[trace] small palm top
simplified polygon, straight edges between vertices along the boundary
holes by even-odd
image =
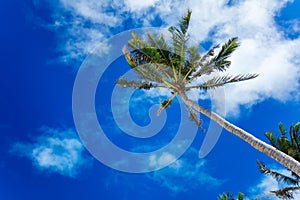
[[[299,122],[289,128],[289,135],[287,135],[287,131],[283,124],[281,122],[278,127],[281,135],[277,138],[274,133],[270,132],[266,132],[266,136],[272,145],[273,146],[279,150],[289,155],[295,159],[300,162],[300,122]]]
[[[239,192],[237,198],[234,198],[232,194],[228,192],[229,193],[226,193],[219,195],[218,200],[243,200],[245,196],[243,193]]]

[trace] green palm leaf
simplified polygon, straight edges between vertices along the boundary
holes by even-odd
[[[157,112],[158,117],[159,116],[163,110],[164,110],[170,106],[173,100],[173,98],[170,98],[170,99],[162,101],[161,103],[161,107],[160,108]]]
[[[277,139],[276,138],[274,134],[275,133],[270,132],[266,132],[265,135],[268,139],[270,142],[272,146],[277,147],[278,147]]]
[[[204,132],[204,130],[202,126],[202,122],[199,118],[199,114],[194,111],[191,107],[187,107],[187,108],[189,112],[189,119],[195,123],[195,125],[201,128],[202,132]]]
[[[270,192],[275,194],[278,197],[282,199],[286,199],[286,200],[290,199],[294,199],[293,191],[298,190],[300,190],[300,187],[285,187],[279,190],[274,191],[270,191]]]
[[[238,195],[237,199],[233,197],[233,195],[229,192],[225,193],[224,193],[220,195],[219,194],[218,200],[243,200],[245,196],[243,193],[239,192]]]
[[[300,150],[299,146],[300,141],[299,134],[298,129],[299,131],[299,123],[298,123],[295,125],[290,127],[290,138],[287,138],[287,131],[283,124],[281,123],[279,123],[278,128],[280,132],[281,135],[277,137],[276,137],[274,133],[268,132],[265,133],[266,136],[272,145],[273,146],[279,150],[291,156],[297,160],[300,161]]]
[[[257,162],[256,160],[258,166],[260,170],[263,174],[268,174],[272,176],[277,182],[283,182],[285,183],[294,185],[298,185],[300,181],[297,179],[295,179],[291,177],[284,175],[276,171],[270,169],[263,163],[257,160]]]
[[[239,38],[235,37],[230,39],[223,45],[222,46],[221,50],[218,54],[218,55],[213,58],[210,63],[214,68],[220,71],[224,71],[231,65],[231,61],[228,61],[227,58],[229,58],[234,51],[239,47],[238,39]]]
[[[238,199],[236,200],[243,200],[245,196],[243,193],[239,192],[238,195]]]
[[[188,10],[185,16],[180,20],[179,24],[181,32],[185,35],[186,34],[188,29],[191,16],[192,11],[190,10]]]
[[[255,78],[258,75],[254,74],[249,74],[245,75],[227,76],[221,76],[215,77],[199,85],[187,87],[186,89],[194,89],[192,88],[202,89],[206,91],[206,90],[213,89],[224,86],[225,85],[229,83],[231,83],[243,81]]]
[[[154,85],[150,82],[139,81],[133,80],[130,81],[125,78],[121,78],[115,83],[124,87],[129,87],[137,89],[142,89],[149,90],[149,89],[157,87],[158,86]]]

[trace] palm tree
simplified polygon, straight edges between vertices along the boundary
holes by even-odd
[[[148,90],[151,88],[164,88],[168,90],[172,93],[172,97],[161,102],[161,107],[158,111],[158,115],[163,110],[170,106],[175,96],[179,95],[185,104],[190,114],[190,119],[194,120],[197,126],[201,126],[201,122],[199,119],[200,112],[216,122],[225,129],[239,137],[253,147],[274,159],[298,175],[300,175],[300,163],[294,159],[270,145],[258,139],[249,133],[232,124],[217,114],[199,105],[192,101],[187,97],[186,92],[193,89],[197,89],[206,91],[220,87],[230,83],[243,81],[255,78],[257,74],[228,75],[216,76],[199,84],[200,77],[212,75],[216,72],[224,72],[230,67],[231,63],[228,59],[232,53],[236,50],[239,45],[237,37],[230,39],[223,46],[216,45],[205,54],[200,56],[198,45],[192,46],[187,45],[189,38],[187,32],[189,25],[191,14],[189,9],[186,14],[179,22],[179,28],[171,26],[168,31],[171,33],[172,41],[170,45],[163,35],[155,35],[151,33],[148,34],[148,39],[143,39],[132,33],[132,39],[128,41],[128,47],[123,47],[123,52],[127,62],[135,72],[138,77],[138,80],[129,80],[123,77],[116,82],[122,86]],[[215,53],[216,49],[220,52]]]
[[[278,128],[281,134],[278,138],[273,132],[266,132],[266,136],[270,142],[272,146],[273,146],[279,150],[292,157],[298,161],[299,163],[300,161],[300,122],[299,122],[294,125],[291,125],[289,131],[289,135],[287,135],[287,130],[283,124],[279,122]]]
[[[280,122],[278,128],[280,132],[280,136],[276,137],[276,135],[272,132],[266,132],[266,136],[270,142],[272,146],[281,151],[289,155],[298,161],[300,161],[300,121],[294,125],[291,125],[289,131],[289,135],[287,135],[287,130],[283,124]],[[270,190],[271,194],[283,199],[293,199],[293,192],[300,189],[299,185],[300,183],[300,176],[291,171],[291,176],[287,176],[283,174],[269,168],[263,163],[257,160],[258,167],[263,174],[271,175],[277,182],[282,182],[288,184],[289,186],[275,191],[271,191]],[[265,195],[261,196],[264,197]]]
[[[271,175],[277,182],[281,183],[285,183],[293,186],[287,186],[277,190],[270,191],[270,193],[256,197],[255,200],[274,195],[281,199],[294,199],[293,193],[294,191],[298,191],[300,190],[299,183],[300,183],[299,176],[296,175],[292,173],[292,177],[288,176],[274,170],[269,169],[265,164],[259,161],[257,161],[258,166],[260,170],[263,174]]]
[[[240,192],[238,193],[238,197],[236,198],[234,198],[232,194],[229,192],[228,193],[224,193],[220,195],[219,194],[218,200],[243,200],[245,196],[244,194]]]

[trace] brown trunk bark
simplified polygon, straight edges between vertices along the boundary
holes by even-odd
[[[300,176],[300,163],[293,158],[270,145],[262,141],[255,137],[251,134],[232,124],[221,117],[217,114],[207,109],[202,107],[194,102],[188,99],[188,98],[184,92],[179,92],[179,94],[182,98],[185,104],[193,108],[199,112],[205,115],[209,118],[213,120],[229,132],[232,133],[240,138],[249,144],[256,149],[267,155],[280,163],[288,169],[290,170],[299,176]]]

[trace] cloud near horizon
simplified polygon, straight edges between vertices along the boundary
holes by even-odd
[[[187,0],[183,3],[178,0],[173,1],[169,0],[153,0],[146,3],[140,3],[130,0],[123,1],[119,0],[106,0],[100,3],[95,0],[90,1],[78,0],[60,0],[60,9],[53,11],[54,24],[56,29],[63,28],[66,34],[59,36],[64,54],[63,60],[67,61],[71,59],[83,60],[86,55],[104,40],[122,31],[142,27],[156,26],[158,18],[163,27],[167,27],[171,25],[175,25],[188,8],[192,8],[193,12],[189,32],[193,41],[198,42],[209,41],[215,44],[222,43],[235,36],[239,36],[241,45],[231,58],[232,65],[228,73],[232,74],[247,73],[258,73],[259,77],[253,80],[231,85],[225,88],[226,96],[226,108],[229,116],[239,116],[240,106],[249,107],[267,99],[273,99],[283,102],[299,100],[300,54],[299,20],[295,19],[286,21],[286,26],[279,25],[275,19],[280,17],[281,11],[294,2],[290,0],[236,0],[232,1],[224,0],[217,1]],[[199,92],[195,91],[192,96],[197,97]],[[298,37],[287,37],[291,34]],[[68,19],[63,16],[70,15]]]
[[[25,157],[31,160],[34,166],[38,169],[44,172],[49,173],[57,173],[65,176],[72,177],[76,177],[83,166],[86,166],[89,159],[84,155],[84,149],[83,145],[76,136],[76,134],[72,129],[64,130],[60,130],[47,127],[41,128],[42,135],[38,136],[32,143],[24,142],[18,142],[14,144],[11,150],[12,154],[18,156]]]

